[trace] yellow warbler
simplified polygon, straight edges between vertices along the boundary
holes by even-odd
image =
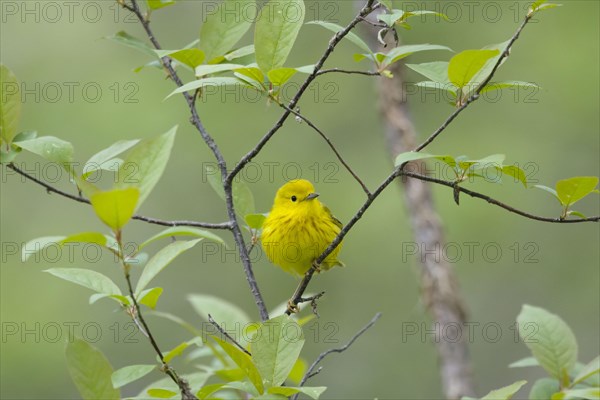
[[[261,239],[262,246],[271,262],[279,266],[285,271],[297,276],[305,274],[311,267],[313,263],[325,250],[341,230],[343,224],[331,214],[330,210],[317,199],[318,195],[310,181],[302,179],[296,179],[285,184],[277,191],[272,209],[263,224]],[[336,258],[341,248],[341,242],[317,268],[321,270],[328,270],[335,266],[345,266]]]

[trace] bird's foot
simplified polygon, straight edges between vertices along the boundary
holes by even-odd
[[[289,299],[287,303],[287,314],[289,315],[297,313],[300,311],[298,304],[295,303],[293,299]]]
[[[314,270],[316,273],[320,273],[323,270],[321,265],[316,262],[316,260],[315,259],[312,263],[312,266]]]

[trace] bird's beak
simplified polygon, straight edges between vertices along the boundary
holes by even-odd
[[[306,200],[311,200],[317,198],[319,195],[319,193],[313,192],[314,193],[310,193],[305,199]]]

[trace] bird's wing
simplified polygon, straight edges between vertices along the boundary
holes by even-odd
[[[335,225],[338,226],[341,230],[343,227],[343,226],[342,222],[335,217],[327,206],[323,205],[323,206],[325,210],[331,218]]]

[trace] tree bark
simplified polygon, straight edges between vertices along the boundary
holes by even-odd
[[[440,255],[445,243],[442,224],[434,205],[430,186],[425,182],[404,177],[400,182],[402,187],[414,237],[418,250],[423,301],[431,315],[436,333],[436,346],[444,395],[448,399],[459,399],[463,396],[475,396],[468,345],[468,335],[464,335],[466,313],[453,267]],[[400,153],[413,150],[417,145],[417,135],[409,113],[403,79],[403,64],[399,62],[393,65],[390,70],[395,76],[391,79],[383,77],[378,78],[379,105],[384,127],[384,133],[392,161]],[[385,50],[376,40],[376,31],[371,29],[368,35],[372,49],[380,46],[379,51]],[[407,166],[413,170],[425,171],[423,162],[415,162]],[[423,251],[436,249],[437,256]]]
[[[445,243],[441,221],[435,209],[430,186],[425,182],[413,179],[403,178],[400,183],[402,187],[418,252],[421,275],[422,298],[433,319],[436,332],[436,344],[439,360],[442,383],[445,397],[449,399],[459,399],[463,396],[474,396],[468,345],[468,335],[464,335],[466,312],[459,290],[453,267],[440,255]],[[384,133],[392,160],[400,153],[412,150],[417,146],[415,130],[409,116],[403,86],[401,64],[397,64],[392,70],[394,79],[380,78],[379,87],[380,107],[384,124]],[[424,163],[415,163],[408,167],[420,169]],[[436,255],[423,251],[436,249]],[[460,334],[460,340],[454,340]]]

